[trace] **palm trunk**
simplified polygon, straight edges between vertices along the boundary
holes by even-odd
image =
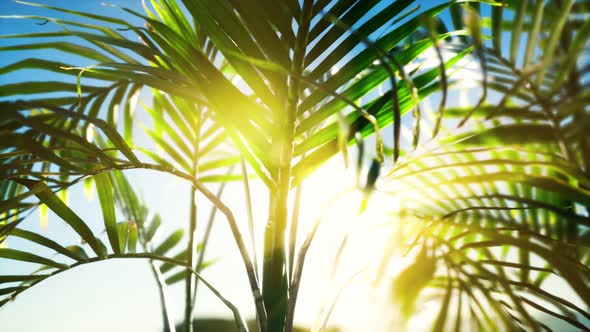
[[[278,332],[284,331],[289,297],[288,277],[286,268],[287,254],[285,240],[288,215],[288,209],[287,205],[289,196],[295,131],[295,123],[301,89],[298,78],[303,71],[306,48],[313,4],[313,0],[305,0],[303,6],[302,13],[298,23],[298,30],[291,71],[294,75],[289,78],[286,115],[280,119],[281,124],[275,136],[275,141],[279,145],[279,154],[277,159],[276,188],[271,191],[270,202],[269,218],[265,234],[265,243],[263,267],[263,299],[267,311],[268,323],[268,331]]]
[[[287,206],[290,188],[291,168],[293,149],[294,123],[295,105],[293,101],[290,86],[289,93],[289,100],[287,108],[287,115],[281,119],[281,125],[274,136],[276,144],[280,144],[279,151],[276,161],[276,187],[270,192],[269,203],[269,217],[265,232],[263,266],[263,284],[262,291],[263,299],[267,312],[267,323],[268,331],[283,331],[286,314],[288,297],[288,282],[286,264],[286,255],[285,234],[287,222],[288,210]]]
[[[263,300],[267,309],[268,325],[268,331],[283,331],[287,307],[288,293],[286,266],[285,236],[287,209],[286,203],[288,198],[288,184],[287,186],[277,190],[271,194],[271,201],[269,215],[270,215],[265,234],[265,243],[263,269]]]

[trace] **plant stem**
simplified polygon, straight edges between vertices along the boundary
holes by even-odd
[[[288,298],[287,291],[288,290],[286,268],[285,234],[287,215],[287,203],[289,190],[290,170],[290,166],[282,167],[279,171],[279,187],[276,191],[271,193],[270,204],[269,218],[265,234],[263,270],[263,301],[268,311],[268,326],[270,331],[283,331],[286,312],[286,306]]]
[[[187,247],[187,260],[188,264],[191,268],[194,267],[195,238],[197,217],[197,206],[195,201],[196,189],[193,185],[190,192],[190,197],[189,236]],[[185,326],[184,331],[188,332],[192,332],[193,328],[192,320],[193,298],[193,275],[189,269],[187,268],[185,278],[185,315],[184,320]],[[200,142],[201,114],[201,109],[197,106],[197,111],[196,120],[193,124],[193,129],[195,133],[195,136],[193,144],[192,167],[192,173],[195,178],[198,178],[198,172],[199,150]]]
[[[176,329],[174,321],[169,313],[168,303],[166,294],[165,289],[166,285],[162,275],[159,270],[159,269],[155,264],[153,260],[150,260],[150,266],[155,279],[157,283],[163,317],[164,331],[169,332],[176,332]]]
[[[160,299],[160,303],[163,317],[164,331],[169,332],[176,332],[176,328],[174,320],[170,312],[168,300],[166,292],[166,283],[159,268],[151,258],[149,262],[150,267],[158,288],[158,291]],[[154,252],[149,244],[145,242],[144,231],[143,226],[138,229],[141,238],[144,251],[149,252]],[[144,224],[142,220],[142,226]]]
[[[284,330],[288,299],[288,279],[286,265],[285,234],[288,216],[287,204],[291,185],[291,177],[295,130],[295,124],[301,90],[300,80],[296,79],[303,71],[313,4],[313,0],[304,0],[302,11],[298,21],[297,39],[295,43],[290,73],[288,84],[286,115],[279,119],[279,129],[273,137],[274,142],[280,150],[277,158],[276,171],[277,187],[270,193],[269,216],[268,223],[266,228],[264,245],[263,280],[263,299],[268,312],[268,327],[270,331],[279,332]]]
[[[205,258],[206,250],[209,240],[215,216],[218,210],[217,207],[213,206],[210,212],[209,218],[205,227],[205,232],[203,237],[202,246],[197,259],[195,271],[200,271]],[[220,199],[222,195],[225,188],[227,182],[222,182],[218,189],[216,193],[216,198]],[[196,297],[197,297],[198,279],[195,281],[193,293],[193,308],[195,307]],[[232,173],[234,166],[230,166],[227,172],[228,175]]]
[[[154,260],[150,259],[149,264],[157,286],[160,299],[160,303],[162,312],[162,319],[164,327],[164,332],[176,332],[176,328],[174,320],[170,312],[168,300],[166,292],[166,284],[159,267],[155,264]],[[138,227],[138,231],[144,251],[147,252],[153,252],[153,250],[149,244],[145,242],[145,237],[143,225],[145,224],[143,220]]]
[[[288,278],[289,276],[289,282],[290,288],[292,285],[294,269],[294,261],[296,244],[299,213],[301,203],[302,187],[303,183],[299,183],[296,189],[294,205],[291,220],[289,234],[289,259],[288,263],[289,271]]]
[[[255,272],[256,272],[258,276],[258,267],[255,236],[255,231],[253,217],[251,197],[247,168],[245,160],[242,156],[240,159],[242,174],[245,195],[248,220],[249,234],[250,232],[252,251],[252,258]]]
[[[195,265],[194,253],[196,249],[195,244],[195,234],[197,230],[197,205],[196,201],[197,195],[197,189],[193,186],[191,189],[190,200],[190,208],[188,242],[186,250],[188,264],[192,269]],[[185,289],[184,293],[185,297],[184,312],[184,332],[193,332],[192,314],[193,312],[193,280],[194,276],[188,268],[185,277]],[[201,127],[202,115],[201,108],[197,107],[197,113],[192,127],[195,133],[193,144],[192,165],[192,173],[195,178],[197,178],[199,174],[199,146],[201,142]]]
[[[293,324],[294,319],[294,315],[297,297],[298,293],[306,255],[309,248],[314,238],[318,228],[321,222],[321,218],[318,218],[315,223],[312,229],[308,234],[300,250],[299,249],[297,264],[294,268],[293,273],[291,277],[291,282],[289,290],[289,301],[286,318],[286,325],[285,332],[291,332]],[[294,253],[294,245],[292,249]]]
[[[195,202],[196,188],[191,186],[190,195],[190,204],[189,227],[189,237],[187,247],[187,261],[190,266],[194,266],[194,260],[193,253],[195,248],[194,239],[196,228],[196,218],[197,208]],[[188,332],[192,332],[192,308],[193,300],[192,302],[193,286],[192,284],[193,280],[193,274],[187,267],[185,278],[185,297],[184,326],[184,331]]]

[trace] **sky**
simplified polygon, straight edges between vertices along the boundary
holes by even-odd
[[[19,295],[16,300],[0,309],[0,318],[3,330],[14,332],[77,331],[161,331],[162,325],[157,290],[146,261],[113,260],[79,267],[51,278]],[[353,194],[344,197],[326,212],[325,220],[308,257],[297,308],[296,322],[313,322],[321,298],[325,293],[328,275],[325,267],[333,260],[336,244],[354,218],[358,197]],[[245,273],[226,222],[222,217],[217,216],[207,258],[219,258],[218,262],[204,272],[204,276],[227,297],[239,307],[245,317],[253,317],[254,310]],[[131,182],[138,185],[138,191],[152,212],[161,214],[165,222],[159,235],[160,239],[174,230],[184,226],[188,218],[189,186],[171,175],[142,171],[127,171]],[[340,156],[331,160],[307,181],[304,188],[301,220],[300,237],[304,235],[331,196],[354,185],[354,170],[345,169]],[[342,296],[331,321],[349,331],[361,331],[374,324],[387,314],[382,298],[369,295],[371,277],[362,276],[354,279]],[[394,228],[381,229],[377,226],[358,229],[347,253],[343,278],[352,275],[359,262],[373,264],[377,253],[383,250],[378,240],[389,237]],[[101,233],[102,217],[97,198],[89,199],[84,194],[82,185],[76,185],[69,192],[70,207],[92,226],[93,232]],[[138,26],[143,25],[141,21],[117,8],[102,6],[100,1],[45,0],[46,4],[115,17],[121,17]],[[62,243],[75,243],[77,239],[74,233],[58,218],[50,213],[46,231],[41,230],[38,213],[34,212],[25,223],[24,228],[40,232]],[[197,317],[230,317],[230,313],[220,301],[201,285],[196,308]],[[268,198],[262,184],[254,182],[252,188],[257,239],[262,239]],[[37,25],[38,20],[20,20],[0,18],[0,35],[46,31],[50,25]],[[0,85],[31,79],[42,81],[47,80],[66,79],[75,82],[75,77],[56,77],[54,73],[27,70],[0,75]],[[49,15],[63,18],[61,14],[4,0],[0,0],[0,15]],[[222,199],[235,211],[246,211],[241,184],[229,184]],[[170,289],[176,321],[182,319],[184,287],[181,283]],[[40,53],[27,51],[0,52],[0,67]],[[371,214],[390,203],[385,197],[375,197],[362,221],[369,225],[378,218]],[[0,260],[0,274],[13,274],[19,271],[30,271],[31,265]],[[49,59],[58,58],[64,62],[80,60],[76,57],[52,50],[43,50],[43,56]],[[112,0],[107,3],[128,7],[142,13],[141,1]],[[207,220],[210,206],[200,195],[199,220]],[[33,248],[31,244],[9,237],[8,247]],[[136,113],[138,122],[151,126],[150,120],[140,108]],[[28,41],[26,40],[0,39],[0,47]],[[242,232],[246,230],[245,214],[236,213]],[[146,137],[140,135],[136,140],[140,144],[150,144]],[[426,7],[443,1],[417,1]],[[420,315],[408,328],[420,326]],[[148,94],[144,94],[141,99],[148,104]],[[49,254],[47,250],[36,248],[37,252]],[[435,95],[430,102],[434,105],[438,101]],[[448,23],[448,14],[442,17]],[[423,314],[428,315],[427,307]]]

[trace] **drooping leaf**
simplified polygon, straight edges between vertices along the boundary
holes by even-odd
[[[76,214],[45,184],[41,182],[30,180],[18,179],[20,180],[14,180],[26,186],[30,190],[34,190],[38,189],[38,191],[35,195],[45,204],[58,216],[72,227],[81,237],[85,242],[89,244],[95,253],[99,256],[104,256],[106,253],[100,245],[96,238],[86,223]]]
[[[67,268],[67,265],[59,263],[49,259],[36,255],[26,252],[13,249],[5,248],[0,248],[0,257],[24,262],[28,262],[40,264],[56,268],[61,269]]]

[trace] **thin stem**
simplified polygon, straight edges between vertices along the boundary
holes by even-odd
[[[190,194],[189,237],[187,247],[187,262],[192,268],[194,265],[195,238],[197,218],[197,206],[195,200],[196,188],[192,186]],[[193,304],[194,302],[192,297],[193,293],[193,275],[187,268],[185,278],[185,314],[184,318],[185,326],[184,330],[187,332],[192,332],[193,330],[192,318]],[[196,123],[194,123],[194,130],[196,134],[194,140],[192,160],[192,173],[195,178],[198,178],[198,168],[199,154],[201,126],[202,116],[201,109],[197,107]]]
[[[253,217],[251,197],[251,193],[249,184],[247,168],[244,158],[240,156],[240,159],[242,174],[246,203],[248,222],[248,226],[251,240],[252,252],[252,257],[253,261],[254,269],[258,276],[258,268],[256,247],[255,232]]]
[[[157,283],[161,306],[162,310],[164,327],[164,331],[169,332],[176,332],[176,329],[174,321],[169,312],[168,303],[168,299],[166,295],[165,288],[166,286],[165,281],[158,267],[154,264],[153,260],[150,260],[150,267],[155,279]]]
[[[197,209],[195,201],[196,189],[195,187],[191,187],[189,204],[190,208],[189,217],[189,237],[187,245],[187,261],[190,266],[193,266],[193,251],[195,246],[194,241],[196,229]],[[184,331],[188,332],[192,332],[192,308],[193,300],[192,302],[193,284],[193,275],[189,269],[186,269],[185,280],[185,297],[184,320]]]
[[[211,210],[207,223],[205,227],[205,231],[204,236],[202,242],[202,247],[199,253],[195,269],[199,272],[204,261],[206,250],[207,249],[214,220],[218,209],[214,206]],[[216,193],[216,197],[220,200],[224,190],[227,182],[222,182],[219,187]],[[196,297],[197,295],[198,281],[196,279],[193,292],[193,308],[195,308]],[[233,166],[228,168],[227,174],[231,174],[233,171]]]
[[[308,234],[304,243],[299,251],[298,257],[297,264],[294,269],[290,286],[289,293],[289,300],[287,312],[286,321],[285,332],[291,332],[293,324],[295,308],[302,274],[306,255],[309,248],[314,238],[318,228],[321,222],[321,218],[318,218],[315,223],[312,229]]]
[[[302,189],[302,183],[299,183],[296,188],[294,205],[291,220],[289,234],[289,260],[288,264],[289,268],[289,282],[290,286],[293,281],[294,261],[295,252],[297,236],[297,232],[299,215],[301,203]],[[304,158],[305,154],[301,157]]]
[[[151,270],[157,285],[163,317],[164,329],[169,332],[176,332],[176,328],[174,320],[170,312],[167,294],[166,289],[166,283],[164,278],[158,266],[154,262],[154,260],[150,259],[149,262]],[[143,247],[146,252],[154,252],[149,244],[145,242],[144,233],[145,229],[143,228],[144,222],[142,221],[138,226],[138,232],[140,237],[140,241]]]
[[[154,262],[154,260],[150,259],[149,264],[157,286],[160,299],[160,303],[162,311],[164,328],[165,332],[176,332],[176,328],[174,320],[170,312],[167,294],[166,289],[166,285],[165,280],[158,266]],[[154,252],[149,244],[145,242],[145,230],[143,226],[145,222],[142,220],[138,225],[138,231],[139,239],[145,252]]]

